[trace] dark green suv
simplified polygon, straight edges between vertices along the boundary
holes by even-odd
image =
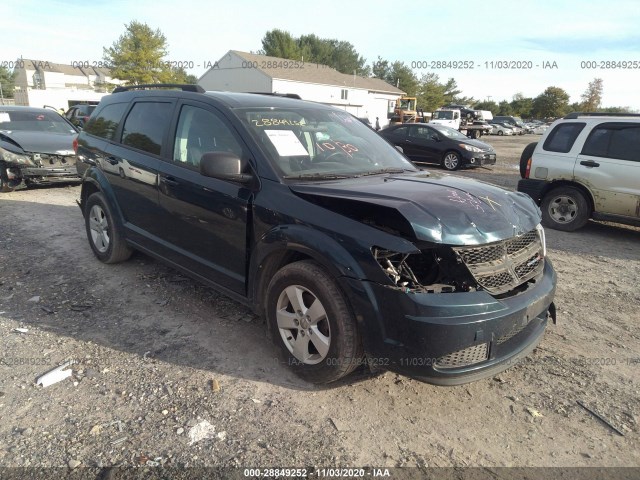
[[[80,201],[90,246],[101,261],[111,264],[128,259],[133,249],[143,251],[245,304],[266,318],[268,330],[290,367],[309,382],[329,383],[364,365],[395,370],[435,384],[457,384],[489,376],[508,367],[540,343],[549,317],[554,317],[555,273],[547,257],[539,210],[528,196],[476,181],[417,169],[402,153],[351,114],[333,107],[275,95],[202,91],[198,86],[184,86],[171,90],[148,86],[117,90],[102,101],[79,136],[77,156],[84,177]]]

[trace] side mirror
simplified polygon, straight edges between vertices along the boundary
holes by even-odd
[[[430,138],[432,138],[430,139],[437,142],[441,141],[439,136],[436,134],[432,134]]]
[[[202,155],[200,163],[200,173],[205,176],[225,180],[242,183],[248,183],[253,179],[252,175],[242,173],[242,161],[236,154],[228,152],[207,152]]]
[[[400,153],[404,153],[404,151],[402,147],[397,145],[395,147]]]

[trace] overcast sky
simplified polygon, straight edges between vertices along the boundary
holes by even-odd
[[[416,73],[437,73],[443,81],[453,76],[465,95],[485,100],[510,100],[515,92],[534,97],[550,86],[562,87],[571,95],[571,102],[578,101],[590,81],[597,77],[604,79],[603,106],[627,106],[640,111],[640,10],[635,0],[579,1],[539,0],[458,0],[454,2],[429,1],[325,0],[220,1],[174,0],[134,1],[111,0],[21,0],[3,3],[0,24],[0,65],[22,58],[69,64],[74,61],[98,62],[102,59],[103,47],[112,45],[124,31],[125,23],[136,20],[160,29],[167,38],[171,60],[193,62],[195,68],[186,70],[199,77],[205,71],[204,64],[220,59],[228,50],[255,51],[261,48],[261,39],[268,30],[275,28],[287,30],[294,36],[313,33],[322,38],[335,38],[351,42],[368,63],[380,57],[393,61],[400,60],[411,66],[413,62],[452,61],[473,61],[474,69],[424,69]],[[636,69],[600,68],[600,62],[636,61]],[[498,62],[522,62],[534,68],[509,70],[496,68]],[[557,68],[542,68],[555,62]]]

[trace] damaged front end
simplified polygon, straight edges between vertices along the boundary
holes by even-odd
[[[408,293],[444,293],[486,291],[493,295],[503,295],[522,291],[530,281],[534,281],[542,275],[546,253],[544,230],[540,226],[520,236],[479,246],[448,246],[436,245],[420,249],[419,253],[399,253],[376,247],[371,248],[373,256],[396,288]]]
[[[3,192],[10,191],[20,186],[23,182],[28,185],[45,184],[60,182],[67,182],[80,181],[75,164],[75,159],[73,150],[58,152],[54,154],[27,152],[17,152],[0,147],[0,174]]]

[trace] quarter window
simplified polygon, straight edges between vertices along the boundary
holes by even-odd
[[[162,143],[169,124],[171,116],[172,103],[146,102],[140,102],[135,104],[128,115],[123,127],[122,140],[123,144],[129,146],[160,156]]]
[[[109,104],[102,108],[96,117],[92,118],[84,127],[84,131],[92,135],[112,141],[127,107],[128,103],[116,103],[114,104]],[[71,117],[75,117],[77,113],[77,107],[70,116]]]
[[[571,149],[577,137],[586,125],[585,123],[564,123],[556,126],[547,138],[544,144],[544,150],[549,151],[563,153],[568,153]]]

